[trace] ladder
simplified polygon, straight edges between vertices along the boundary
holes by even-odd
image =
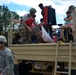
[[[68,67],[68,72],[62,71],[57,71],[57,67],[58,59],[59,54],[58,56],[59,48],[59,43],[57,43],[56,48],[56,53],[55,62],[54,75],[61,74],[66,74],[71,75],[71,62],[72,64],[71,60],[72,54],[71,55],[72,47],[72,43],[70,41],[69,45],[69,49],[68,62],[69,66]],[[65,61],[64,60],[64,62],[65,62]]]

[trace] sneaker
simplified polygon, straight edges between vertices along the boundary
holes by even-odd
[[[61,38],[60,38],[57,40],[61,43],[64,43],[64,40]]]

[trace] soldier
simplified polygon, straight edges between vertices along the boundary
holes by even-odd
[[[31,36],[33,32],[37,37],[39,39],[39,37],[41,36],[41,34],[39,29],[37,23],[36,23],[35,18],[36,16],[35,13],[36,13],[36,9],[35,8],[32,8],[29,10],[29,14],[24,15],[22,18],[22,23],[21,24],[20,30],[21,30],[21,39],[18,41],[22,43],[30,43],[31,42]],[[34,25],[34,26],[33,26]],[[32,26],[33,26],[33,27]]]
[[[12,51],[8,48],[5,46],[5,44],[7,41],[5,37],[4,36],[0,36],[0,75],[14,75],[14,55]]]

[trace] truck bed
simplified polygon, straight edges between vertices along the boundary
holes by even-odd
[[[41,61],[55,61],[56,56],[56,52],[58,48],[58,61],[63,62],[65,61],[66,62],[70,61],[68,60],[69,58],[69,51],[71,48],[71,53],[72,57],[70,58],[72,58],[72,62],[76,62],[76,52],[75,45],[71,43],[60,44],[54,43],[43,43],[45,44],[39,43],[41,44],[13,44],[9,45],[9,48],[13,51],[15,55],[15,59],[18,60],[26,60]]]

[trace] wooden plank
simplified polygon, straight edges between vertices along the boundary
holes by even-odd
[[[57,73],[64,74],[68,74],[70,73],[66,72],[57,71]]]
[[[15,23],[20,23],[20,20],[15,19],[11,19],[12,22]]]

